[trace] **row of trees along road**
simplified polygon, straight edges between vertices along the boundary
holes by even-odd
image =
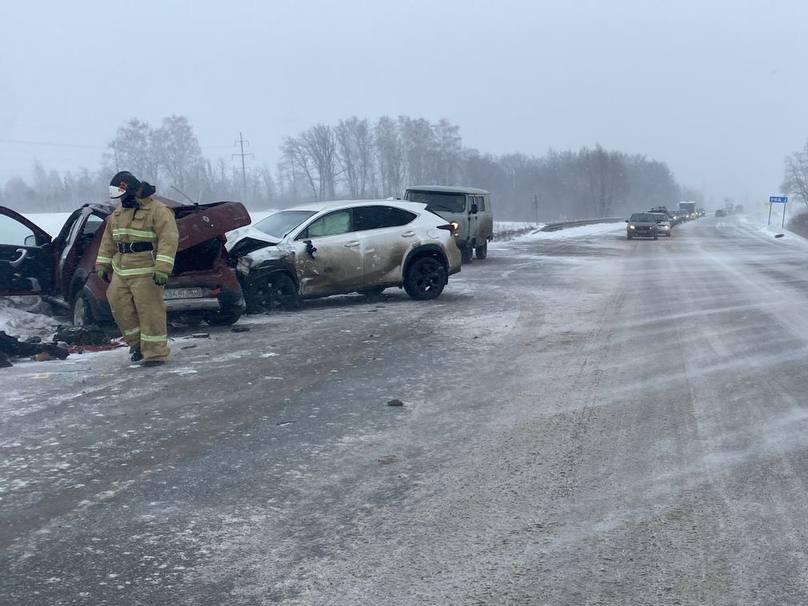
[[[495,156],[464,146],[459,127],[445,119],[434,123],[422,118],[384,116],[374,121],[352,117],[332,125],[318,124],[282,141],[279,161],[275,169],[251,160],[243,176],[240,163],[225,158],[211,159],[204,155],[190,122],[184,116],[169,116],[156,127],[136,118],[126,121],[116,132],[97,171],[82,170],[61,175],[36,164],[30,183],[21,177],[12,178],[0,190],[0,203],[27,211],[70,210],[83,202],[104,199],[109,176],[123,168],[157,185],[161,194],[184,200],[178,189],[195,201],[244,200],[251,209],[280,208],[313,200],[399,197],[407,185],[426,184],[475,186],[490,190],[496,201],[496,215],[502,219],[543,221],[621,215],[656,205],[673,205],[680,199],[693,199],[697,193],[680,187],[666,163],[597,146],[573,151],[550,151],[541,157],[518,153]]]
[[[793,153],[786,157],[785,162],[784,180],[781,187],[783,192],[789,195],[795,200],[803,204],[808,209],[808,142],[807,140],[802,149]]]

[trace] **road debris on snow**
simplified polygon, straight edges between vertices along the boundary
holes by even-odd
[[[96,326],[61,326],[60,324],[53,338],[53,342],[63,342],[69,345],[76,346],[104,346],[110,344],[110,338],[104,330]]]
[[[68,350],[53,343],[28,343],[20,340],[16,337],[7,334],[3,331],[0,331],[0,367],[8,367],[12,365],[10,359],[14,357],[36,357],[42,354],[47,354],[47,358],[43,357],[40,361],[49,360],[55,358],[62,360],[67,358],[69,354]]]

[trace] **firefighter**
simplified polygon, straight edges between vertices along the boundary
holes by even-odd
[[[155,187],[134,177],[131,173],[124,171],[116,174],[110,182],[110,197],[122,203],[107,219],[96,262],[96,273],[105,282],[112,273],[107,295],[114,318],[130,349],[131,360],[147,366],[163,365],[168,357],[166,306],[164,300],[164,287],[173,268],[178,241],[177,227],[173,211],[164,204],[153,198]]]

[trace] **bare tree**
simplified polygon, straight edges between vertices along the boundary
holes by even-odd
[[[117,129],[115,137],[109,144],[111,155],[109,159],[115,171],[128,170],[140,178],[156,182],[158,178],[158,153],[155,147],[155,132],[149,124],[136,118],[132,118]]]
[[[802,150],[793,153],[785,158],[785,172],[782,190],[795,198],[799,201],[808,206],[808,140]]]
[[[393,196],[400,195],[403,189],[402,158],[402,147],[396,122],[388,116],[383,116],[377,122],[375,129],[375,142],[382,196]]]
[[[355,142],[356,138],[355,134],[359,124],[359,118],[354,116],[345,120],[340,120],[334,130],[334,134],[337,140],[337,156],[342,172],[342,176],[348,189],[348,195],[355,199],[360,197],[359,172],[359,160]]]
[[[336,172],[336,141],[333,128],[323,124],[318,124],[300,134],[300,142],[304,153],[308,155],[310,161],[316,171],[317,181],[316,195],[318,200],[335,199]]]
[[[405,116],[399,116],[398,123],[404,159],[406,180],[409,185],[424,184],[434,179],[434,171],[435,163],[438,157],[437,143],[435,139],[435,133],[431,124],[423,118],[415,119]]]
[[[588,187],[592,209],[597,217],[608,217],[613,209],[616,197],[626,193],[627,189],[626,171],[622,155],[617,152],[609,152],[598,145],[592,150],[585,148],[579,152],[579,157]]]
[[[293,137],[286,137],[282,150],[285,167],[287,171],[287,180],[294,184],[294,190],[295,196],[291,199],[297,199],[297,183],[302,180],[310,189],[312,197],[318,200],[318,186],[315,177],[315,171],[310,158],[304,145],[300,139]]]
[[[462,149],[462,139],[459,133],[459,126],[451,124],[447,119],[441,119],[437,124],[433,126],[436,149],[435,174],[436,182],[449,185],[454,184],[458,176]]]
[[[174,186],[182,190],[196,184],[204,171],[201,149],[187,117],[173,115],[163,119],[161,127],[154,132],[155,147],[160,167],[165,172]]]
[[[353,117],[339,123],[335,131],[337,141],[339,162],[343,179],[347,186],[347,192],[351,198],[365,198],[370,196],[374,186],[374,173],[375,167],[373,134],[367,119],[360,119]]]

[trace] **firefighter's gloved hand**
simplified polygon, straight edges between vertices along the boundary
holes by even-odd
[[[99,279],[106,282],[107,281],[107,270],[100,268],[96,270],[96,273]]]
[[[167,273],[159,271],[153,271],[153,280],[155,284],[159,286],[163,286],[167,283],[169,276]]]

